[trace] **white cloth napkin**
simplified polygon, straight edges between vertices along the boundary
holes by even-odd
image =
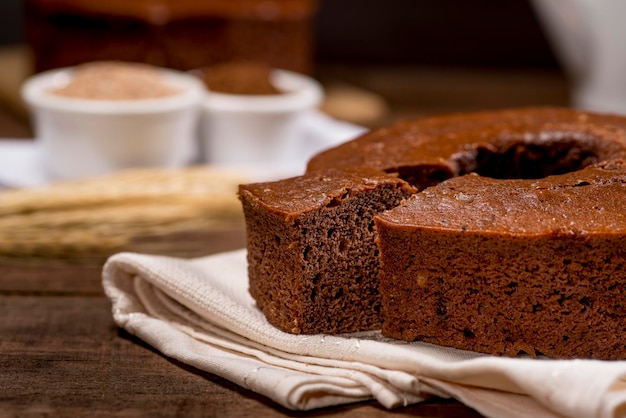
[[[378,331],[339,336],[321,335],[293,335],[281,332],[268,323],[249,295],[245,249],[191,260],[127,253],[116,254],[109,259],[103,270],[103,286],[112,303],[114,319],[118,325],[147,342],[167,356],[230,380],[243,387],[259,393],[290,409],[305,410],[360,401],[373,398],[388,408],[416,403],[433,396],[453,397],[487,416],[528,417],[616,417],[626,415],[626,361],[560,360],[494,357],[422,343],[407,343],[383,338]]]

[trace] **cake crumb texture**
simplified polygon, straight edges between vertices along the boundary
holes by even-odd
[[[271,323],[284,331],[297,334],[328,333],[341,333],[380,328],[380,298],[378,290],[378,248],[376,244],[373,216],[377,213],[395,206],[415,190],[397,177],[371,171],[339,173],[331,171],[324,175],[297,177],[276,182],[255,184],[241,186],[239,195],[243,205],[247,228],[250,293]],[[296,198],[303,192],[316,198]]]

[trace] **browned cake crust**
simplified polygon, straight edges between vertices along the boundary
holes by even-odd
[[[558,108],[531,108],[433,117],[400,123],[368,134],[315,156],[309,163],[306,177],[325,176],[329,183],[347,181],[342,170],[357,168],[389,173],[409,182],[419,192],[406,204],[394,209],[386,202],[367,214],[377,214],[377,228],[366,235],[366,241],[377,237],[382,256],[369,249],[362,261],[354,251],[350,263],[363,263],[376,272],[382,257],[383,334],[407,340],[419,339],[439,344],[496,354],[539,353],[560,357],[626,358],[626,337],[618,323],[626,316],[623,306],[624,248],[622,241],[626,227],[617,209],[624,206],[623,167],[626,156],[626,118]],[[310,291],[318,276],[306,276],[299,271],[329,271],[324,283],[344,283],[343,267],[320,231],[331,230],[358,243],[363,227],[343,227],[354,223],[334,223],[332,228],[304,229],[288,219],[307,214],[309,221],[324,226],[340,213],[342,217],[376,202],[376,193],[369,193],[356,205],[336,205],[337,215],[319,203],[333,194],[296,179],[264,186],[284,199],[252,203],[263,198],[258,190],[248,197],[242,194],[249,232],[251,291],[269,319],[289,332],[331,332],[332,315],[341,310],[360,318],[360,310],[348,310],[351,303],[359,303],[357,293],[336,303],[330,292],[325,307],[341,302],[341,307],[316,311],[300,308],[291,311],[277,301],[289,299],[310,305]],[[285,238],[298,235],[303,235],[290,241],[315,252],[315,260],[303,256],[303,252],[281,244]],[[295,208],[288,217],[281,205],[304,197],[312,206]],[[433,195],[441,200],[437,205],[418,204]],[[458,206],[457,224],[447,225]],[[313,325],[305,329],[301,324],[303,316]],[[455,205],[446,210],[445,194]],[[455,194],[455,187],[466,191]],[[281,242],[271,243],[276,235]],[[271,272],[278,265],[279,273]]]
[[[378,276],[379,260],[375,237],[373,217],[376,213],[394,207],[416,190],[394,176],[371,170],[340,172],[330,170],[326,173],[292,178],[276,182],[241,185],[239,193],[246,219],[249,281],[251,294],[269,321],[277,327],[287,332],[299,334],[349,332],[380,328],[380,299],[378,291]]]

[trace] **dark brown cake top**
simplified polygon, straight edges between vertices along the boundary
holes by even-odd
[[[450,230],[493,232],[509,232],[521,235],[549,234],[558,235],[574,235],[623,233],[626,228],[626,162],[618,160],[591,166],[575,172],[533,180],[501,180],[483,177],[473,174],[454,178],[416,194],[403,205],[379,215],[382,221],[400,226]]]
[[[579,169],[587,165],[611,159],[626,158],[626,118],[617,116],[596,114],[565,108],[528,108],[511,110],[457,114],[424,118],[402,122],[387,128],[377,130],[315,156],[309,161],[308,172],[323,171],[330,167],[369,167],[389,172],[397,172],[403,178],[421,188],[435,184],[445,179],[473,172],[496,178],[537,178]]]
[[[323,206],[336,204],[351,194],[356,194],[366,190],[372,190],[382,184],[402,185],[409,193],[415,191],[407,183],[393,175],[389,175],[379,171],[370,169],[362,169],[334,170],[330,169],[323,173],[313,174],[271,182],[246,184],[239,187],[239,194],[251,194],[259,204],[265,206],[269,212],[279,213],[296,216],[300,213],[318,209]]]

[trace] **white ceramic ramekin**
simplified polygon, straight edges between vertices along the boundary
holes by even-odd
[[[75,179],[104,174],[122,169],[140,167],[163,167],[172,168],[184,166],[196,155],[197,120],[199,116],[199,106],[205,91],[203,84],[197,78],[183,72],[159,69],[166,84],[177,89],[180,93],[158,98],[127,100],[102,100],[74,98],[52,94],[50,90],[64,87],[71,79],[74,68],[65,68],[41,73],[28,79],[22,87],[22,97],[30,109],[36,137],[40,143],[41,159],[45,172],[53,179]]]
[[[271,74],[271,82],[283,94],[267,95],[237,95],[209,91],[202,103],[202,110],[200,142],[204,161],[213,164],[236,164],[252,162],[258,163],[283,162],[287,156],[294,154],[293,147],[298,145],[297,139],[301,132],[301,119],[306,112],[317,107],[323,97],[323,90],[317,81],[303,74],[281,70],[273,70]]]

